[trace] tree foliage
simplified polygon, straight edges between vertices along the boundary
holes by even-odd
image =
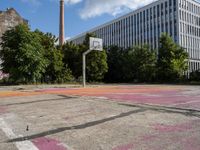
[[[48,33],[44,34],[44,33],[38,30],[36,30],[35,33],[37,33],[41,38],[41,43],[45,50],[45,52],[44,56],[48,61],[48,65],[47,65],[45,73],[43,75],[43,80],[46,82],[50,82],[59,83],[66,82],[72,80],[73,80],[72,72],[70,70],[67,65],[66,66],[63,62],[64,55],[61,48],[60,47],[56,47],[55,43],[58,41],[58,38],[50,33]]]
[[[2,45],[2,50],[0,53],[0,57],[3,61],[2,65],[2,69],[4,73],[8,73],[11,80],[15,82],[36,82],[41,80],[42,76],[42,75],[45,71],[46,66],[47,67],[48,63],[47,59],[44,56],[45,51],[42,45],[41,44],[41,38],[35,33],[30,31],[29,27],[26,25],[22,24],[10,30],[9,30],[3,35],[2,40],[1,47]]]
[[[72,70],[73,74],[76,78],[80,78],[82,75],[82,54],[89,49],[89,37],[94,37],[94,35],[92,34],[87,34],[85,39],[84,43],[79,45],[75,45],[72,43],[67,43],[63,46],[64,56],[64,63],[69,65],[69,68]],[[87,80],[90,81],[101,81],[104,77],[105,73],[106,73],[108,68],[107,63],[107,58],[105,50],[101,52],[97,51],[93,51],[87,55],[86,60],[87,67],[86,68]]]
[[[141,45],[143,46],[138,46],[134,47],[132,51],[130,52],[130,56],[133,67],[133,72],[134,78],[140,82],[149,82],[155,80],[156,72],[156,56],[154,51],[150,50],[150,48],[146,45]]]
[[[3,62],[2,67],[3,72],[9,74],[9,79],[15,83],[29,83],[42,82],[61,83],[74,80],[74,78],[81,79],[82,75],[82,54],[89,49],[89,38],[96,36],[92,34],[87,34],[83,43],[84,44],[76,45],[67,41],[62,47],[54,45],[58,39],[50,33],[44,33],[38,30],[34,31],[30,31],[29,26],[21,24],[9,30],[3,35],[1,45],[2,49],[0,52],[0,58]],[[130,48],[125,49],[115,46],[111,46],[101,52],[97,51],[93,51],[88,54],[86,58],[86,69],[87,81],[126,82],[143,82],[160,81],[165,82],[172,81],[176,81],[183,78],[183,74],[188,68],[187,64],[188,56],[184,49],[176,44],[169,35],[163,34],[160,39],[160,40],[157,58],[154,50],[152,50],[146,45],[140,45]],[[195,72],[190,75],[193,79],[198,80],[199,72]]]
[[[190,81],[200,81],[200,70],[198,70],[191,72],[190,75]]]
[[[86,61],[87,67],[86,66],[87,77],[88,81],[102,81],[102,78],[103,80],[105,74],[108,70],[107,59],[106,51],[104,50],[100,52],[95,50],[91,52],[87,55]],[[85,51],[87,51],[89,48],[89,38],[91,37],[95,37],[95,35],[93,34],[88,34],[90,33],[86,34],[86,37],[82,47],[81,48]]]
[[[132,48],[124,49],[120,48],[116,46],[112,46],[108,49],[107,53],[108,57],[108,64],[109,68],[108,72],[105,77],[106,82],[132,82],[136,81],[143,82],[152,81],[155,77],[155,69],[156,59],[155,54],[152,50],[151,52],[149,48],[146,44],[142,46],[137,46]]]
[[[157,71],[158,79],[161,81],[175,81],[182,78],[183,76],[184,71],[187,71],[188,65],[188,61],[187,63],[188,57],[188,55],[183,48],[176,44],[171,37],[167,34],[162,34],[161,38],[160,39],[160,46],[159,51],[157,64],[158,72]]]
[[[131,69],[131,65],[132,67],[128,53],[129,50],[128,49],[124,49],[117,46],[112,46],[107,49],[108,65],[108,71],[105,76],[105,80],[108,82],[130,82],[132,77],[133,77]]]
[[[0,53],[0,57],[3,61],[2,65],[4,73],[9,73],[9,78],[12,82],[16,83],[21,82],[25,83],[46,82],[64,82],[73,79],[71,72],[63,62],[63,55],[62,51],[56,48],[55,43],[58,39],[56,37],[49,33],[44,34],[38,30],[32,32],[27,25],[21,24],[12,29],[7,31],[3,36],[1,45],[3,50]]]
[[[69,65],[68,66],[72,71],[72,73],[75,78],[79,78],[82,74],[82,56],[83,50],[79,48],[81,47],[79,46],[78,46],[72,43],[68,42],[64,44],[62,48],[64,55],[63,61],[65,65]]]

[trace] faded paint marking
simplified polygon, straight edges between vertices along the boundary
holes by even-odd
[[[170,125],[160,124],[156,124],[154,125],[154,129],[159,131],[160,132],[180,132],[192,129],[192,124],[187,123],[183,123],[183,124]]]
[[[32,140],[32,141],[36,146],[39,150],[67,150],[66,146],[58,141],[57,140],[44,137],[40,137],[42,138],[37,138]]]
[[[4,120],[3,118],[0,118],[0,127],[1,129],[6,135],[9,139],[18,138],[9,126]],[[16,147],[20,150],[38,150],[32,142],[28,141],[23,141],[21,142],[15,142]]]
[[[126,145],[121,145],[114,148],[111,150],[130,150],[134,148],[134,144],[124,144]]]
[[[3,106],[0,106],[0,115],[3,114],[5,114],[7,112],[7,108]]]

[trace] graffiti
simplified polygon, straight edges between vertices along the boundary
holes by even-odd
[[[3,78],[8,78],[9,76],[9,74],[6,74],[1,71],[0,72],[0,80],[5,79]]]

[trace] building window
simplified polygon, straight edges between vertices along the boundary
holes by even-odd
[[[176,0],[173,0],[174,10],[175,12],[176,10]]]
[[[169,0],[169,6],[172,6],[172,0]]]
[[[168,33],[168,23],[167,21],[165,27],[166,25],[166,33]]]
[[[156,7],[154,5],[153,10],[153,15],[155,19],[156,17]]]
[[[159,18],[160,14],[160,5],[157,5],[157,15]]]
[[[165,13],[167,16],[168,12],[168,4],[166,0],[165,5]]]
[[[163,3],[161,3],[161,16],[163,16]]]

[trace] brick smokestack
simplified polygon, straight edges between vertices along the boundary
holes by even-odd
[[[60,18],[59,33],[59,45],[63,45],[64,43],[65,38],[64,33],[65,32],[64,29],[64,0],[60,0]]]

